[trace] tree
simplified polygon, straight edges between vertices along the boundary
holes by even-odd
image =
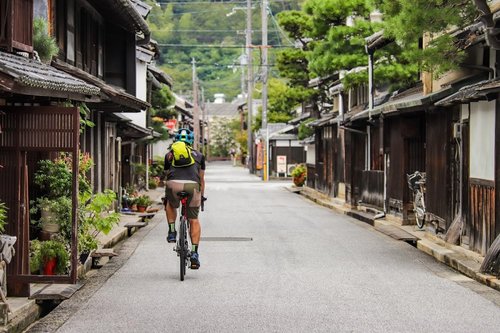
[[[216,117],[212,122],[210,132],[211,133],[209,147],[212,156],[217,156],[224,157],[228,156],[229,152],[231,148],[236,146],[235,138],[232,126],[232,120],[224,118],[220,118]]]
[[[383,24],[370,22],[370,14],[374,8],[370,1],[360,0],[306,0],[301,12],[296,11],[284,12],[280,14],[280,22],[284,27],[286,31],[302,45],[301,50],[285,51],[278,60],[280,64],[280,72],[289,79],[292,86],[300,86],[304,88],[309,80],[316,77],[322,78],[323,85],[329,85],[328,77],[340,72],[365,67],[365,69],[345,74],[343,81],[344,87],[348,87],[367,82],[367,54],[365,48],[366,38],[383,28]],[[404,86],[409,86],[417,80],[418,67],[409,51],[417,47],[417,42],[403,46],[394,43],[375,53],[375,81],[379,84],[390,84],[394,90]],[[321,100],[326,98],[317,91],[308,96],[312,100]]]
[[[152,127],[157,132],[161,134],[160,137],[155,139],[155,141],[159,141],[168,139],[169,135],[168,129],[165,127],[164,122],[169,119],[176,116],[174,109],[170,107],[175,103],[175,99],[168,86],[164,85],[161,89],[154,89],[152,93],[151,102],[152,106],[149,113]]]
[[[474,2],[486,2],[484,1],[460,0],[374,0],[374,4],[384,13],[384,21],[385,35],[396,40],[401,45],[407,49],[407,58],[422,69],[438,75],[456,67],[464,60],[464,52],[461,46],[448,34],[443,33],[454,27],[462,28],[474,22],[479,14]],[[426,48],[420,49],[415,46],[425,34],[431,39]]]

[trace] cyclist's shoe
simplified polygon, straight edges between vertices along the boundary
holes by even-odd
[[[191,269],[199,269],[200,266],[199,255],[197,252],[192,252],[191,255]]]
[[[176,231],[171,232],[169,231],[167,238],[167,242],[170,243],[174,243],[176,242],[176,238],[177,234]]]

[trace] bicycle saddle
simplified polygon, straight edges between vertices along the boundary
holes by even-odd
[[[189,193],[188,195],[188,192],[182,191],[180,192],[178,192],[177,195],[179,197],[182,199],[183,198],[188,197]]]

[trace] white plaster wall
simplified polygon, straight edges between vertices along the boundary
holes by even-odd
[[[495,164],[495,110],[496,101],[487,102],[487,100],[475,103],[471,103],[470,116],[470,177],[487,180],[494,180],[495,172],[494,168]]]
[[[169,140],[161,141],[154,143],[153,147],[152,148],[152,153],[153,157],[159,156],[164,157],[169,148],[172,143],[172,141],[170,138]]]
[[[311,144],[306,146],[307,147],[306,162],[308,164],[315,164],[315,145],[313,144]]]
[[[137,59],[136,64],[136,97],[146,102],[147,96],[147,64]],[[128,118],[132,119],[133,123],[137,125],[141,126],[145,128],[146,126],[146,110],[136,113],[127,113]]]

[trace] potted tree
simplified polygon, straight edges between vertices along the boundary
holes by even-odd
[[[300,187],[301,185],[302,187],[305,182],[307,175],[307,170],[303,164],[300,164],[293,170],[291,174],[293,178],[292,177],[294,185]]]

